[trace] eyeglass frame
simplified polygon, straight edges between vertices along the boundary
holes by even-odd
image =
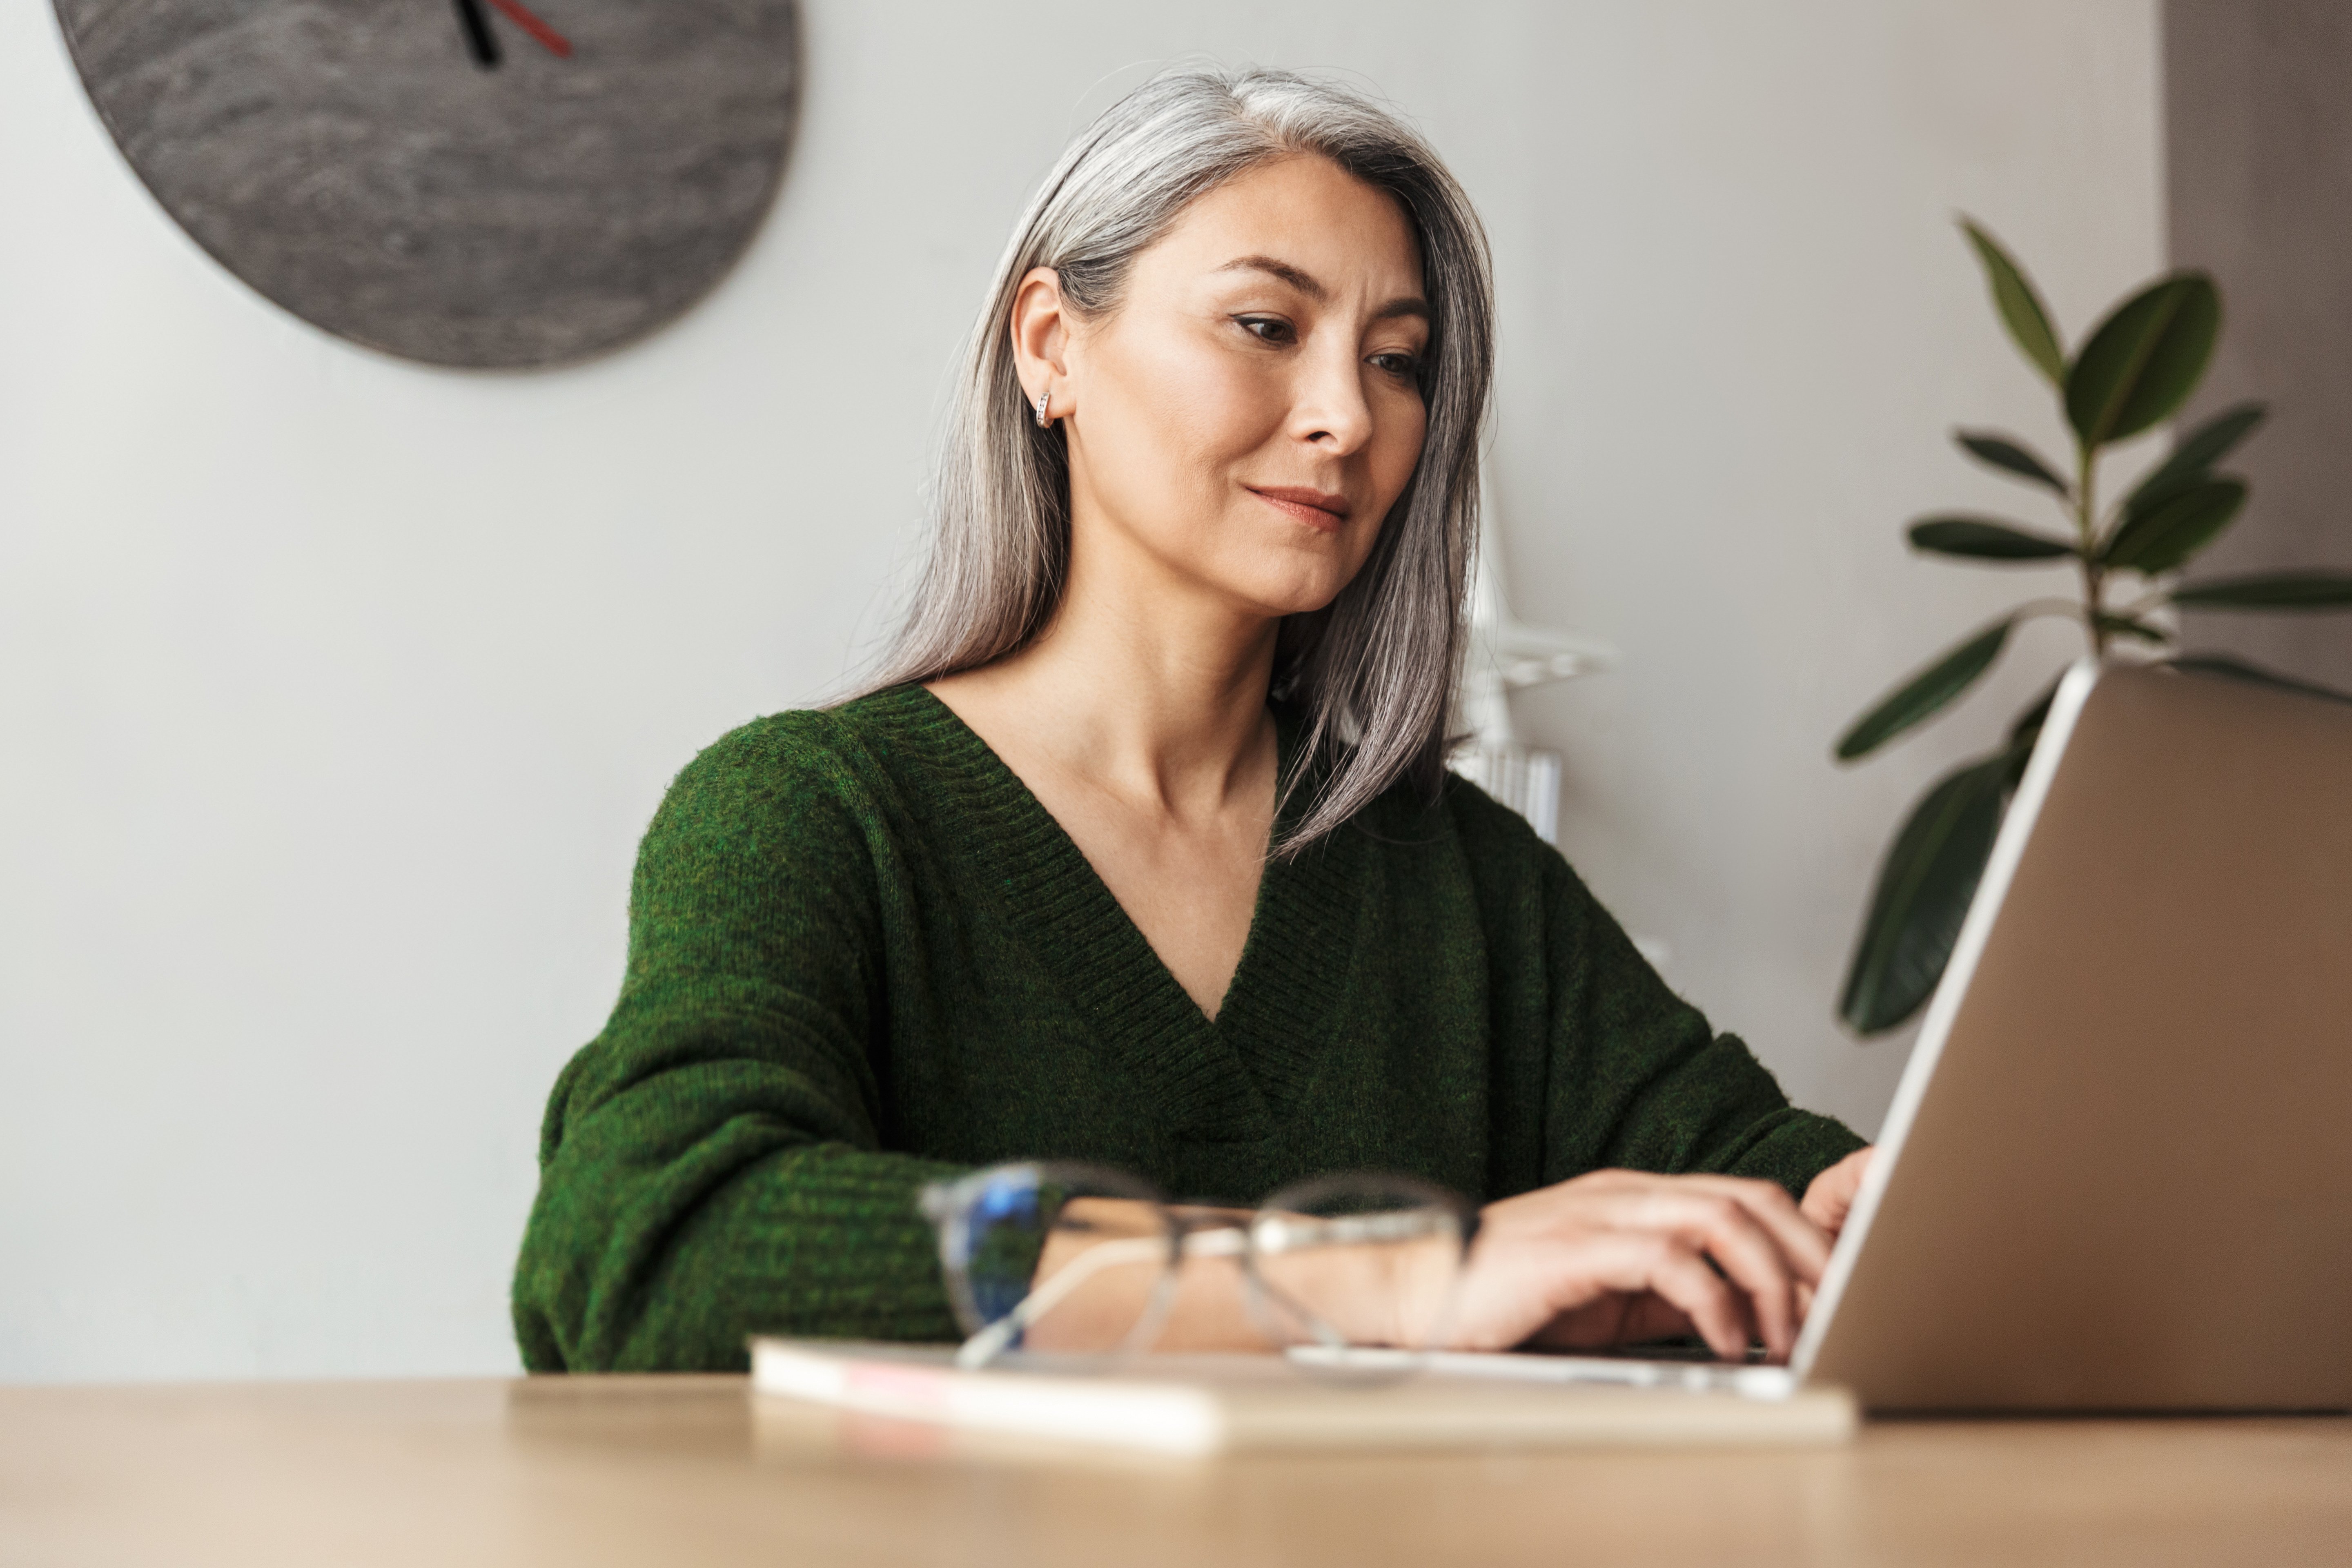
[[[1138,1352],[1158,1337],[1173,1305],[1178,1271],[1190,1257],[1228,1257],[1239,1259],[1251,1315],[1264,1326],[1263,1300],[1275,1300],[1309,1330],[1325,1355],[1360,1351],[1316,1313],[1290,1298],[1258,1268],[1259,1258],[1307,1247],[1413,1241],[1451,1232],[1455,1239],[1455,1286],[1479,1228],[1478,1207],[1444,1186],[1411,1175],[1381,1172],[1332,1173],[1285,1185],[1258,1205],[1240,1211],[1222,1205],[1171,1203],[1151,1182],[1112,1167],[1080,1161],[1001,1162],[949,1180],[928,1182],[918,1194],[918,1206],[935,1229],[943,1279],[961,1322],[980,1324],[957,1351],[956,1365],[964,1371],[982,1368],[1013,1345],[1032,1324],[1106,1267],[1160,1258],[1160,1271],[1146,1310],[1109,1358]],[[1055,1185],[1094,1189],[1082,1194],[1146,1203],[1161,1221],[1160,1233],[1097,1242],[1041,1283],[1033,1277],[1030,1289],[1001,1317],[987,1319],[974,1296],[969,1268],[974,1250],[970,1222],[979,1199],[1014,1175],[1026,1175],[1028,1194],[1039,1194]],[[1276,1205],[1277,1199],[1298,1203],[1374,1184],[1418,1200],[1419,1207],[1394,1214],[1322,1216]],[[1378,1363],[1386,1371],[1410,1367],[1412,1352],[1388,1350]],[[1377,1235],[1365,1233],[1410,1216],[1422,1221],[1410,1234]],[[1442,1227],[1420,1217],[1433,1211],[1445,1217]],[[1202,1210],[1215,1212],[1214,1220],[1194,1217]],[[1050,1234],[1054,1221],[1041,1220],[1041,1232]]]

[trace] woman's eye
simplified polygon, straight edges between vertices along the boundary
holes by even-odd
[[[1244,329],[1263,341],[1277,343],[1287,343],[1295,341],[1296,334],[1291,323],[1279,318],[1245,316],[1234,318]]]
[[[1404,352],[1391,352],[1372,355],[1371,363],[1386,372],[1402,377],[1411,378],[1418,375],[1421,366],[1417,356]]]

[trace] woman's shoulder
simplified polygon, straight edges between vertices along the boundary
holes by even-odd
[[[1349,824],[1381,843],[1460,853],[1475,868],[1508,867],[1538,874],[1554,862],[1565,867],[1559,851],[1540,837],[1523,816],[1498,801],[1470,780],[1448,769],[1442,773],[1433,795],[1426,784],[1404,778],[1394,782]]]
[[[1559,859],[1559,851],[1540,837],[1524,816],[1497,800],[1473,781],[1448,769],[1444,775],[1440,792],[1440,808],[1465,843],[1532,860]]]
[[[891,687],[827,706],[783,710],[756,718],[730,730],[697,753],[680,777],[743,773],[827,773],[887,753],[910,728],[919,728],[939,704],[918,686]]]
[[[786,816],[802,820],[868,799],[883,787],[892,752],[906,743],[908,726],[923,721],[923,705],[939,706],[918,687],[896,687],[864,695],[834,706],[785,710],[760,717],[730,731],[697,753],[677,775],[665,800],[661,817]]]

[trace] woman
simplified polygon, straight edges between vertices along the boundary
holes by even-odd
[[[1024,1157],[1081,1158],[1141,1173],[1169,1191],[1244,1201],[1322,1171],[1400,1169],[1485,1205],[1452,1337],[1468,1347],[1601,1344],[1695,1330],[1722,1354],[1787,1353],[1867,1153],[1843,1126],[1791,1110],[1754,1058],[1669,993],[1561,859],[1513,816],[1443,769],[1492,351],[1485,240],[1465,197],[1423,142],[1368,101],[1285,73],[1165,75],[1110,110],[1064,158],[1017,230],[972,339],[943,467],[936,552],[883,681],[854,702],[747,725],[686,768],[647,832],[634,887],[628,975],[609,1026],[561,1075],[542,1131],[542,1180],[514,1287],[518,1338],[533,1369],[740,1367],[747,1331],[942,1340],[957,1334],[917,1189],[973,1165]],[[1181,1292],[1171,1338],[1193,1345],[1245,1341],[1230,1279],[1204,1264]]]

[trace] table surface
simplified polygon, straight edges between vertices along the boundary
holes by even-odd
[[[1875,1422],[1850,1447],[1777,1450],[1600,1449],[1159,1461],[986,1443],[749,1394],[740,1377],[614,1378],[0,1389],[0,1562],[8,1564],[508,1564],[698,1563],[1196,1564],[1508,1563],[2015,1564],[2311,1563],[2352,1562],[2352,1419]]]

